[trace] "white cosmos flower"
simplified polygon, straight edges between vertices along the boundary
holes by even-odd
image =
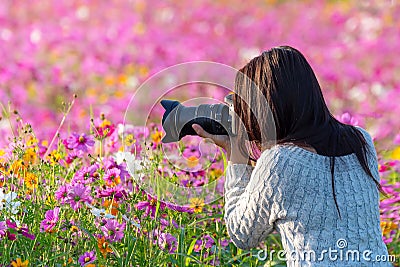
[[[122,215],[122,218],[128,222],[130,222],[130,223],[138,228],[141,228],[140,224],[130,219],[125,215]]]
[[[134,155],[131,153],[118,151],[115,155],[116,163],[118,164],[123,163],[124,159],[127,165],[127,170],[129,173],[136,181],[142,179],[144,175],[143,175],[142,171],[149,162],[148,160],[142,160],[136,159]]]
[[[112,219],[117,217],[111,214],[107,213],[105,209],[99,209],[87,203],[86,204],[90,209],[91,207],[91,212],[94,216],[98,217],[102,217],[108,219]]]
[[[21,204],[21,202],[19,201],[15,201],[16,197],[17,199],[17,194],[14,192],[10,192],[6,194],[1,190],[0,191],[0,210],[4,210],[3,209],[7,210],[11,213],[14,214],[18,213],[18,209]]]

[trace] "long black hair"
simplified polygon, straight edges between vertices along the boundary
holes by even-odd
[[[340,212],[337,204],[334,186],[334,174],[335,156],[341,156],[355,153],[363,169],[372,178],[380,192],[385,194],[377,179],[373,175],[367,164],[367,142],[362,133],[353,126],[342,123],[331,114],[325,102],[321,89],[314,72],[304,56],[296,49],[289,46],[279,46],[271,49],[254,58],[239,71],[235,81],[235,94],[233,95],[234,109],[245,126],[245,131],[239,131],[239,140],[247,134],[250,141],[260,151],[264,150],[261,146],[263,140],[269,140],[265,133],[271,130],[270,119],[257,120],[250,108],[261,109],[259,95],[252,93],[253,86],[261,91],[268,103],[271,112],[265,114],[272,117],[275,123],[276,137],[276,144],[281,144],[289,142],[301,146],[313,146],[319,155],[329,156],[331,161],[332,189],[335,203],[340,217]],[[241,145],[241,151],[246,151],[245,147]]]

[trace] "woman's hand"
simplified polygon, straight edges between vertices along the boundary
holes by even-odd
[[[239,149],[239,143],[236,136],[232,137],[230,137],[227,135],[213,135],[205,131],[201,126],[197,124],[193,124],[192,127],[199,136],[204,138],[208,138],[212,140],[216,145],[222,148],[226,151],[227,151],[227,160],[231,162],[231,163],[242,164],[247,164],[251,165],[248,155],[247,156],[243,155],[241,151]]]

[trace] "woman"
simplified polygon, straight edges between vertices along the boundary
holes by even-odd
[[[219,146],[227,150],[228,162],[225,184],[225,220],[230,237],[236,246],[243,249],[256,248],[274,229],[280,233],[288,266],[391,266],[390,262],[378,262],[380,256],[389,254],[382,240],[380,225],[379,196],[380,190],[377,157],[373,142],[369,134],[362,128],[344,124],[335,119],[329,111],[324,100],[319,84],[312,69],[303,55],[293,47],[283,46],[274,48],[253,59],[239,71],[235,83],[234,110],[244,124],[245,130],[241,131],[234,137],[211,135],[195,124],[193,128],[199,136],[210,138]],[[260,101],[251,90],[252,83],[261,91],[267,102],[276,127],[276,136],[267,137],[269,119],[257,120],[250,108],[262,108]],[[245,141],[246,134],[261,154],[254,167],[250,165],[249,154],[246,150]],[[266,145],[274,141],[276,145]]]

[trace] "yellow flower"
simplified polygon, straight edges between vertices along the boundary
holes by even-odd
[[[17,160],[12,163],[8,171],[8,174],[14,174],[19,177],[25,173],[26,169],[22,160]]]
[[[0,150],[0,163],[3,162],[5,162],[5,158],[1,158],[5,155],[5,151],[1,149]]]
[[[105,119],[104,119],[100,125],[100,128],[104,128],[108,126],[111,126],[111,122],[109,120]]]
[[[193,155],[187,158],[187,164],[189,168],[192,168],[198,165],[199,163],[199,159],[195,156]]]
[[[391,156],[392,159],[396,160],[400,160],[400,146],[398,147],[392,151]]]
[[[46,199],[45,204],[51,206],[57,203],[55,198],[53,194],[52,195],[48,195]]]
[[[157,129],[155,132],[151,134],[151,137],[154,143],[158,144],[161,140],[162,136],[162,132],[161,131],[157,131]]]
[[[11,265],[14,267],[27,267],[29,263],[28,259],[27,261],[26,259],[23,263],[22,260],[19,258],[18,257],[15,261],[11,262]]]
[[[27,187],[27,188],[32,189],[37,188],[38,184],[38,179],[36,175],[32,173],[28,172],[25,177],[24,180],[24,182]]]
[[[126,75],[122,74],[118,76],[118,81],[119,83],[124,85],[126,84],[128,79]]]
[[[38,141],[35,137],[31,136],[30,136],[27,142],[27,146],[33,146],[37,144],[38,142]]]
[[[24,163],[28,165],[28,164],[32,164],[36,162],[37,157],[36,150],[35,148],[28,148],[25,152],[23,157]]]
[[[47,155],[47,160],[49,160],[51,165],[56,165],[62,157],[62,154],[56,150],[53,150],[52,152]]]
[[[136,140],[132,134],[130,134],[126,136],[124,142],[126,146],[130,146],[136,143]]]
[[[223,170],[219,168],[216,168],[212,169],[209,171],[209,175],[210,179],[214,180],[218,178],[223,174]]]
[[[203,200],[199,198],[191,198],[190,201],[190,208],[192,208],[193,209],[195,213],[199,213],[202,212],[204,205],[205,205]]]
[[[383,235],[387,235],[388,234],[393,230],[394,230],[398,229],[398,225],[395,223],[388,221],[390,222],[386,221],[383,221],[380,223],[383,234]]]

